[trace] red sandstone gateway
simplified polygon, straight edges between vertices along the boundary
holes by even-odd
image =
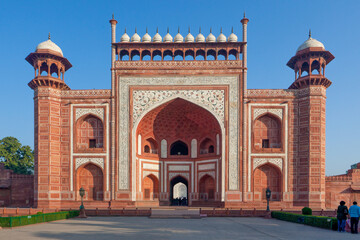
[[[325,198],[325,112],[326,90],[332,83],[325,76],[325,67],[334,57],[321,43],[311,37],[300,46],[288,63],[295,73],[295,80],[288,89],[247,89],[247,27],[248,19],[244,17],[241,21],[243,26],[241,43],[233,32],[228,38],[221,32],[217,38],[211,32],[206,38],[201,32],[195,37],[189,32],[185,38],[178,32],[174,39],[169,32],[162,38],[158,32],[152,38],[147,32],[142,38],[136,33],[131,37],[125,32],[118,43],[116,36],[116,19],[110,19],[112,33],[111,90],[71,90],[64,80],[64,74],[72,65],[63,55],[61,49],[49,39],[38,46],[26,59],[35,68],[35,78],[28,84],[35,92],[35,207],[75,208],[80,205],[79,188],[85,188],[85,206],[89,208],[172,205],[241,207],[246,208],[266,208],[265,189],[270,187],[273,206],[287,208],[307,206],[315,208],[325,208],[326,200],[332,208],[334,203]]]

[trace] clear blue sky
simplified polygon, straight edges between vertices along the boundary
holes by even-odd
[[[307,39],[309,27],[313,37],[324,43],[326,49],[332,52],[335,58],[326,68],[326,75],[333,83],[327,92],[327,124],[326,175],[343,174],[353,163],[360,162],[360,158],[358,153],[360,132],[359,124],[360,114],[359,85],[360,27],[359,13],[360,1],[331,1],[327,0],[277,1],[246,1],[242,0],[226,1],[203,0],[181,1],[158,1],[154,0],[120,1],[33,1],[0,1],[0,99],[1,103],[0,138],[13,135],[23,143],[33,147],[33,92],[27,85],[34,75],[34,70],[24,59],[29,53],[34,51],[38,43],[46,40],[50,31],[52,40],[62,48],[64,54],[74,66],[65,75],[65,81],[73,89],[110,89],[110,25],[108,21],[113,13],[118,21],[117,36],[118,41],[126,26],[131,37],[136,26],[141,37],[148,26],[150,35],[154,35],[158,26],[160,34],[164,37],[168,26],[172,35],[176,35],[178,25],[185,36],[189,25],[195,35],[201,25],[205,37],[212,26],[214,35],[218,36],[221,26],[225,35],[229,36],[232,25],[237,36],[241,37],[241,20],[244,10],[250,21],[248,27],[248,88],[288,88],[294,79],[294,72],[285,65],[294,54],[298,46]]]

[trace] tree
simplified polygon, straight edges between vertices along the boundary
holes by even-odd
[[[0,142],[0,162],[4,162],[5,167],[14,171],[14,173],[23,174],[33,174],[34,164],[34,152],[28,145],[22,146],[19,140],[14,137],[4,137]]]

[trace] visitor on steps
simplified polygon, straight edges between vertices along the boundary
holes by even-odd
[[[338,227],[338,231],[341,232],[345,232],[345,226],[348,213],[348,209],[344,201],[341,201],[339,206],[338,207],[337,211]]]
[[[360,207],[358,206],[356,201],[354,201],[352,206],[349,208],[349,212],[351,219],[351,233],[353,233],[357,234],[358,232],[358,225],[360,214]]]

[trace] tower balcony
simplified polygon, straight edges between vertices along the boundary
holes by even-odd
[[[328,88],[332,83],[331,81],[322,75],[320,74],[314,74],[310,75],[309,75],[298,78],[295,82],[293,82],[289,88],[290,89],[300,89],[305,87],[317,85],[320,86],[320,85],[326,87],[324,88]]]
[[[64,81],[59,78],[54,77],[50,76],[37,76],[32,80],[28,83],[28,85],[29,87],[34,90],[35,89],[38,87],[42,86],[55,88],[61,90],[70,90],[70,88]]]

